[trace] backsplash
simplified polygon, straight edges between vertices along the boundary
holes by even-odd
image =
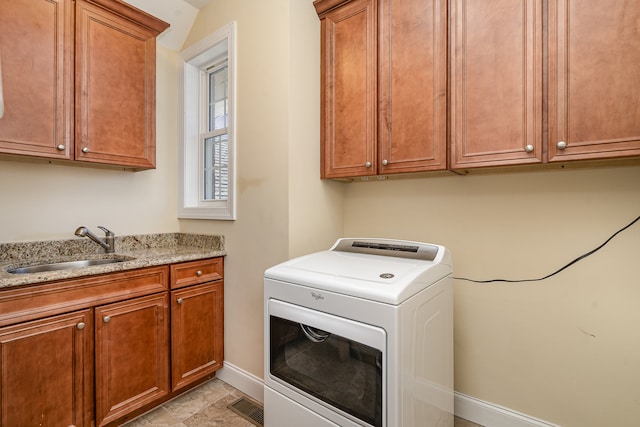
[[[71,257],[80,254],[99,254],[105,251],[89,239],[77,239],[54,240],[10,243],[0,243],[0,262],[7,262],[21,260]],[[160,248],[168,248],[182,246],[212,250],[224,251],[224,235],[211,235],[176,233],[163,233],[161,234],[133,235],[129,236],[115,236],[115,247],[116,253],[145,249]]]

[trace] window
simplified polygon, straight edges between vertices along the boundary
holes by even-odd
[[[178,218],[235,220],[235,111],[234,107],[235,83],[235,23],[231,23],[192,46],[181,53],[183,64],[181,77],[182,121],[182,143],[179,160],[179,195]]]

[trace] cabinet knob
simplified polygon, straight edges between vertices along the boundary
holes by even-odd
[[[527,146],[526,144],[525,151],[528,153],[532,153],[534,150],[534,146],[530,144],[528,144]]]
[[[372,165],[372,163],[368,161],[365,163],[365,167],[368,168],[370,168]]]
[[[81,151],[84,153],[89,153],[90,149],[87,147],[83,147]]]
[[[178,298],[177,301],[178,304],[183,304],[183,302],[184,302],[182,298]]]
[[[197,272],[196,270],[196,276],[200,277],[203,274],[202,271],[198,270]]]
[[[77,329],[81,330],[85,328],[85,323],[83,322],[81,322],[77,324]]]
[[[65,145],[61,144],[56,147],[58,151],[64,151],[66,147]]]
[[[384,166],[387,166],[389,162],[387,161],[389,160],[384,159],[382,162],[383,167]]]
[[[567,143],[564,141],[559,141],[556,146],[558,150],[563,150],[567,147]]]
[[[103,322],[105,323],[109,323],[111,319],[110,316],[104,316],[103,318]]]

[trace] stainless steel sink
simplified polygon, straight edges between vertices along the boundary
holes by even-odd
[[[87,267],[98,265],[117,263],[135,259],[130,257],[115,257],[111,258],[85,259],[61,262],[37,264],[23,267],[6,269],[8,273],[17,274],[24,274],[44,272]]]

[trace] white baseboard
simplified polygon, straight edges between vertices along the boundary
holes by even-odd
[[[262,379],[226,361],[225,360],[223,367],[216,372],[216,377],[239,390],[254,399],[260,402],[264,402],[264,383]]]
[[[487,402],[478,399],[470,396],[455,392],[454,401],[455,415],[486,427],[560,427],[558,426],[509,409]]]
[[[541,420],[532,417],[461,393],[455,392],[454,399],[455,415],[486,427],[560,427],[560,426]],[[230,363],[225,361],[224,367],[216,372],[216,377],[234,387],[259,402],[264,402],[264,383],[262,379]]]

